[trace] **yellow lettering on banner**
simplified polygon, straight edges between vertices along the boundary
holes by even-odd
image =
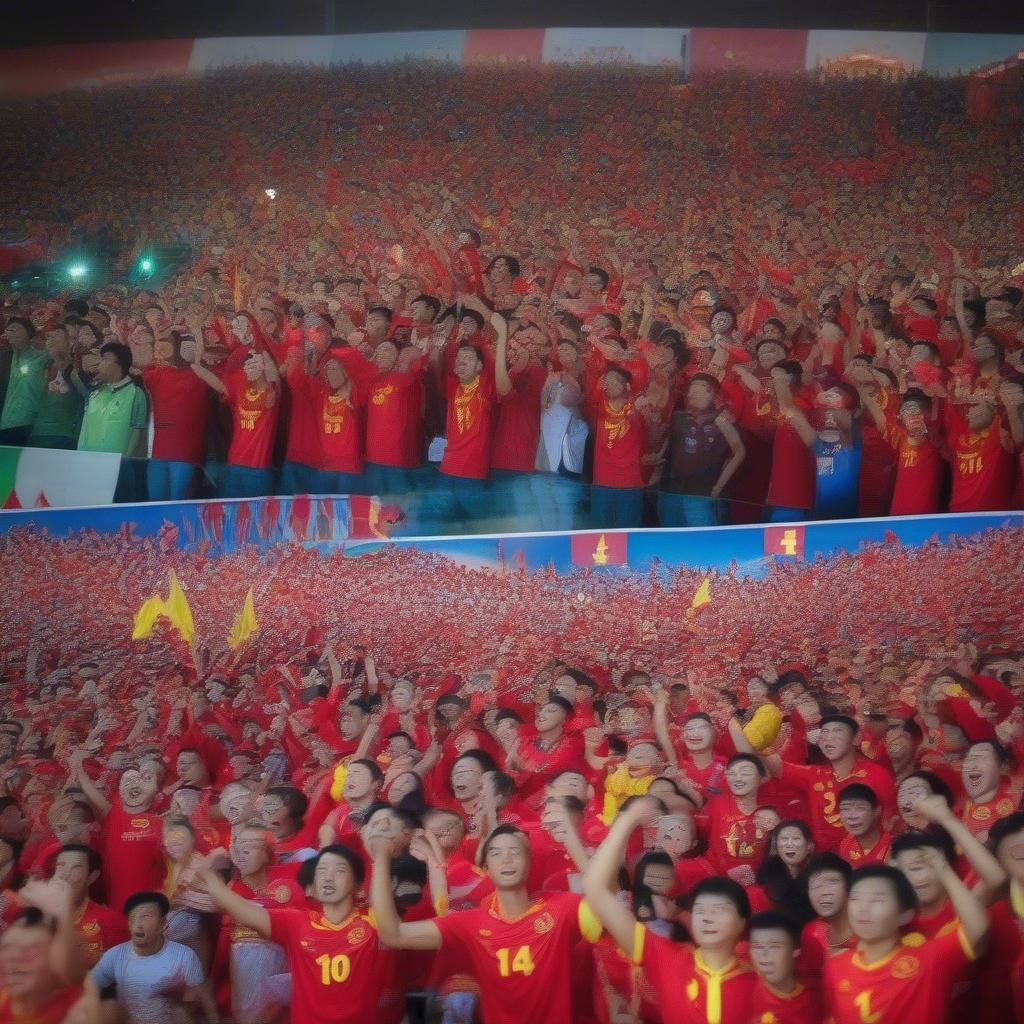
[[[501,977],[509,977],[514,973],[520,973],[527,977],[531,975],[535,968],[529,945],[520,946],[513,956],[511,948],[500,948],[496,953],[499,965],[499,972]]]
[[[351,963],[349,957],[343,954],[338,954],[333,957],[325,954],[317,958],[315,962],[321,969],[321,983],[326,986],[332,983],[343,983],[349,978]]]
[[[784,553],[789,556],[795,556],[797,549],[797,535],[795,529],[788,529],[783,532],[781,543],[781,547]]]

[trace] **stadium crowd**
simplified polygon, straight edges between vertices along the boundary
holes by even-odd
[[[359,557],[328,556],[300,542],[244,546],[215,558],[202,542],[180,546],[172,533],[137,538],[130,527],[115,533],[11,530],[0,541],[0,574],[5,580],[4,713],[0,723],[0,1020],[26,1022],[294,1021],[339,1024],[400,1021],[775,1024],[1021,1021],[1024,855],[1021,612],[1019,530],[1011,527],[908,548],[891,539],[826,559],[771,567],[758,579],[732,569],[711,575],[710,602],[692,611],[703,569],[627,573],[471,567],[438,554],[392,544]],[[190,644],[172,621],[133,643],[132,616],[172,570],[181,581],[195,627]],[[224,640],[247,587],[255,589],[259,631],[233,650]]]
[[[1,443],[117,452],[149,461],[123,464],[120,499],[323,492],[404,496],[414,530],[626,527],[1020,508],[1024,427],[1022,165],[1018,110],[981,125],[968,120],[962,82],[930,78],[712,75],[682,87],[670,73],[604,69],[462,69],[402,64],[317,70],[258,68],[11,102],[0,112],[3,222],[21,225],[53,257],[94,249],[121,253],[112,281],[131,273],[160,242],[188,243],[195,258],[157,287],[109,284],[53,297],[17,290],[5,298]]]

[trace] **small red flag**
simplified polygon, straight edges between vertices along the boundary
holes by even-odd
[[[22,509],[23,507],[17,496],[17,494],[13,487],[3,504],[2,508],[6,510],[15,510]]]
[[[784,557],[803,558],[804,552],[805,528],[801,526],[788,526],[786,527],[772,527],[764,529],[764,554]]]
[[[608,532],[597,534],[576,534],[571,537],[571,553],[573,565],[596,567],[611,565],[626,565],[628,534]]]

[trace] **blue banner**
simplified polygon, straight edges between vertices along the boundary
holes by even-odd
[[[482,679],[500,691],[528,691],[539,667],[559,658],[609,680],[628,670],[684,677],[715,687],[737,687],[765,664],[798,663],[826,681],[851,678],[876,700],[896,701],[901,683],[929,664],[959,664],[971,643],[982,651],[1017,650],[1024,630],[1024,514],[1008,513],[706,529],[387,539],[388,507],[371,499],[302,498],[17,511],[0,515],[0,613],[6,629],[0,664],[9,682],[49,673],[59,680],[85,660],[129,695],[142,682],[242,671],[307,671],[329,643],[336,652],[371,650],[385,670],[435,684],[449,678]]]

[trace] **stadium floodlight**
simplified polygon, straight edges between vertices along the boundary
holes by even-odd
[[[84,264],[78,263],[70,265],[67,272],[69,277],[76,280],[85,276],[89,270]]]
[[[274,187],[265,189],[265,194],[268,198],[272,200],[276,199],[277,191]]]
[[[148,274],[152,272],[154,267],[153,260],[147,257],[141,259],[139,265],[139,270],[143,273]]]

